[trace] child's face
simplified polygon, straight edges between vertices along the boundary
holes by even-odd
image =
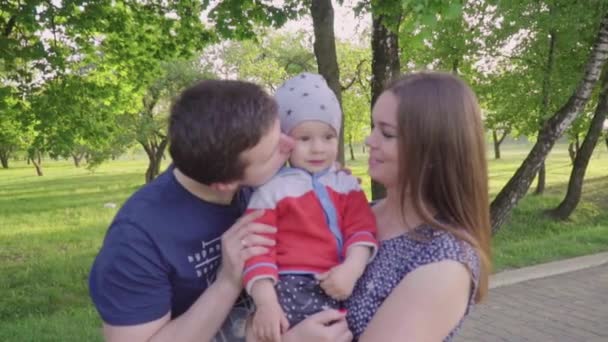
[[[289,134],[295,141],[295,145],[293,149],[289,160],[291,166],[301,168],[313,173],[321,171],[333,165],[336,160],[338,151],[338,139],[337,134],[331,126],[323,122],[317,121],[304,121],[291,130]]]

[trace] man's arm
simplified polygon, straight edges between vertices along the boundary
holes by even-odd
[[[269,252],[264,246],[274,245],[274,241],[269,240],[259,234],[275,233],[276,229],[265,225],[251,223],[263,213],[258,211],[244,216],[222,235],[222,264],[215,282],[209,287],[203,293],[184,314],[174,320],[170,320],[170,312],[155,320],[141,324],[121,326],[104,323],[104,334],[107,342],[166,341],[173,342],[180,341],[209,341],[214,337],[228,315],[242,289],[241,282],[241,277],[244,261],[248,258]],[[243,246],[242,239],[246,239],[251,246],[247,247]]]
[[[172,321],[170,312],[157,320],[139,325],[127,326],[115,326],[104,323],[103,329],[106,341],[111,342],[156,341],[209,341],[214,337],[228,315],[241,291],[240,287],[228,281],[217,280],[206,290],[186,312]]]

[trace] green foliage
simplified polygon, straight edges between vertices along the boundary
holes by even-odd
[[[76,154],[86,154],[93,167],[111,155],[115,155],[133,142],[133,129],[142,128],[141,135],[157,129],[147,129],[153,122],[140,122],[133,118],[138,113],[144,112],[147,98],[162,93],[162,102],[171,100],[164,93],[174,91],[175,81],[167,80],[165,64],[190,58],[204,46],[216,38],[215,33],[205,27],[199,16],[209,3],[192,1],[29,1],[25,3],[10,0],[2,3],[0,14],[0,47],[2,51],[2,63],[0,67],[0,79],[7,84],[15,84],[18,92],[1,94],[2,98],[13,97],[0,102],[21,100],[29,105],[19,113],[20,128],[11,124],[10,129],[19,128],[18,135],[33,130],[27,148],[31,151],[48,151],[52,157],[64,157]],[[2,117],[3,128],[14,122],[5,112]],[[167,86],[163,91],[154,89]],[[165,81],[172,84],[159,84]],[[136,121],[136,125],[127,125]]]
[[[11,170],[0,170],[0,237],[2,244],[0,255],[0,341],[101,341],[100,320],[88,297],[87,278],[93,258],[99,249],[109,224],[116,213],[118,208],[105,208],[103,204],[111,202],[119,206],[142,185],[141,175],[147,166],[144,160],[123,160],[102,164],[94,174],[82,169],[77,169],[69,162],[48,162],[45,177],[35,177],[23,161],[15,164]],[[556,224],[539,215],[540,209],[553,207],[561,198],[568,176],[568,156],[563,145],[548,158],[548,170],[551,174],[545,197],[529,196],[515,212],[509,228],[501,230],[494,240],[493,253],[497,271],[568,257],[608,250],[608,197],[608,181],[605,171],[608,167],[608,152],[604,149],[597,151],[591,162],[580,210],[576,212],[571,222]],[[490,177],[493,193],[499,190],[525,156],[528,146],[506,146],[503,161],[490,161]],[[363,177],[363,188],[369,192],[369,179],[366,174],[365,156],[360,154],[357,161],[348,163],[354,174]]]
[[[297,0],[287,0],[280,6],[261,1],[249,0],[222,0],[209,12],[209,18],[214,21],[217,33],[222,37],[228,39],[257,39],[256,29],[260,26],[278,28],[283,26],[288,20],[297,18],[301,15],[308,12],[307,1]]]
[[[302,32],[292,34],[260,34],[261,38],[254,40],[230,41],[211,47],[204,52],[203,58],[208,65],[212,65],[213,61],[221,60],[222,64],[216,67],[217,73],[226,77],[235,76],[239,79],[246,80],[260,84],[271,92],[286,79],[303,71],[316,71],[315,58],[308,44],[308,37]]]
[[[350,144],[362,142],[363,138],[369,134],[370,122],[371,92],[370,76],[371,72],[371,50],[367,47],[361,47],[352,43],[342,42],[338,42],[337,47],[338,62],[340,66],[341,82],[343,87],[342,98],[342,106],[344,114],[344,129],[345,144]]]
[[[603,12],[606,8],[606,1],[572,2],[554,0],[538,2],[520,1],[502,2],[498,1],[488,2],[484,13],[485,21],[480,23],[485,34],[486,61],[491,60],[494,65],[479,78],[478,87],[483,102],[491,111],[490,126],[508,126],[518,135],[534,136],[543,122],[566,102],[580,78]],[[553,55],[553,65],[550,70],[548,64],[551,35],[555,40]],[[547,109],[543,108],[543,86],[548,86]]]

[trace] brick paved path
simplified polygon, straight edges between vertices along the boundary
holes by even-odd
[[[470,341],[531,341],[548,342],[552,341],[575,342],[583,341],[596,342],[608,342],[608,264],[551,277],[523,282],[490,290],[487,301],[476,307],[455,340],[459,342]]]

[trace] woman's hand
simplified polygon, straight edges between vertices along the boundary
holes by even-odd
[[[336,310],[325,310],[309,317],[289,330],[283,336],[283,342],[306,342],[310,341],[321,342],[347,342],[351,341],[353,337],[348,328],[345,317],[345,312],[341,312]]]

